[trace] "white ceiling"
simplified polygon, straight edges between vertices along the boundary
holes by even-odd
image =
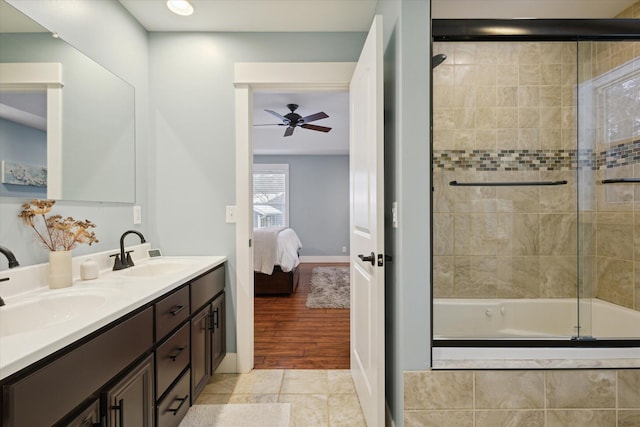
[[[119,0],[127,9],[148,31],[279,31],[295,32],[314,31],[367,31],[375,11],[377,0],[190,0],[195,12],[190,17],[178,16],[169,11],[164,0]]]
[[[276,31],[280,32],[321,31],[367,31],[375,12],[377,0],[190,0],[195,10],[193,15],[186,17],[175,15],[167,9],[165,0],[118,0],[148,31]],[[539,18],[558,19],[583,18],[612,18],[637,0],[432,0],[432,19],[457,18]]]

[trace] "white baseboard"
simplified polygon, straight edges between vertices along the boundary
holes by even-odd
[[[300,262],[303,263],[346,263],[350,262],[349,256],[300,256]]]
[[[237,366],[237,353],[227,353],[225,357],[216,370],[215,373],[238,373]]]

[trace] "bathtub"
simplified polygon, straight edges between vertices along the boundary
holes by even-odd
[[[580,309],[582,318],[581,335],[603,339],[622,338],[635,338],[640,340],[640,312],[597,299],[583,299],[578,306],[575,298],[561,299],[434,299],[433,312],[433,338],[438,341],[432,352],[433,367],[460,368],[474,367],[479,368],[497,368],[513,367],[517,368],[582,367],[640,367],[640,347],[610,348],[540,347],[536,346],[499,348],[491,347],[447,347],[446,341],[466,339],[475,340],[490,339],[567,340],[577,335],[577,310]]]

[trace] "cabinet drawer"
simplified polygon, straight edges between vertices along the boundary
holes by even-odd
[[[225,282],[225,265],[222,264],[207,274],[195,280],[190,284],[191,290],[191,308],[193,313],[197,312],[200,308],[210,301],[213,297],[224,290]]]
[[[171,294],[155,304],[156,337],[156,341],[160,341],[167,334],[173,330],[189,317],[190,313],[189,302],[189,287],[187,286]]]
[[[168,387],[187,366],[189,362],[190,346],[189,323],[187,323],[167,340],[165,343],[158,347],[156,351],[157,380],[156,387],[158,397],[162,395]]]
[[[179,382],[172,388],[164,399],[157,406],[157,422],[158,427],[173,427],[178,426],[188,410],[190,405],[190,371],[187,371],[181,378]]]
[[[8,425],[17,426],[45,426],[52,425],[100,388],[152,347],[153,333],[153,310],[149,308],[117,325],[57,359],[35,372],[11,385],[5,386],[4,393]]]

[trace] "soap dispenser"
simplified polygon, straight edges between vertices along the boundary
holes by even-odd
[[[95,261],[91,259],[86,259],[80,266],[80,275],[82,280],[89,280],[98,278],[99,272],[98,265]]]

